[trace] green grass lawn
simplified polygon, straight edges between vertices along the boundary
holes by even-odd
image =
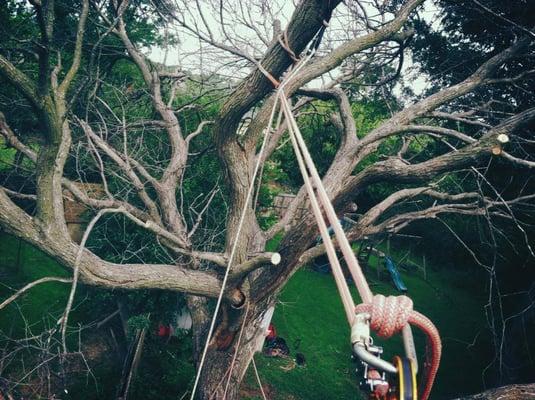
[[[256,359],[262,381],[274,389],[274,399],[349,399],[360,399],[353,363],[350,356],[349,330],[333,278],[305,268],[295,274],[282,293],[273,319],[279,335],[286,339],[292,353],[301,352],[306,356],[306,366],[285,370],[289,363],[288,359],[272,359],[257,353]],[[427,283],[416,273],[401,273],[417,309],[432,319],[440,330],[443,340],[443,359],[432,399],[444,399],[465,393],[478,392],[481,388],[481,372],[489,359],[481,348],[481,337],[472,344],[485,325],[483,309],[484,299],[474,290],[464,274],[445,269],[439,272],[429,268]],[[32,247],[6,235],[0,235],[0,300],[13,293],[13,289],[44,276],[68,276],[66,272],[53,260]],[[58,315],[64,308],[70,285],[58,283],[46,283],[36,287],[0,312],[0,330],[17,337],[27,323],[38,333],[43,325],[43,317]],[[191,357],[172,346],[166,347],[158,343],[151,345],[152,337],[140,366],[153,370],[155,365],[162,364],[161,384],[153,385],[156,392],[148,392],[142,372],[139,379],[145,398],[156,398],[177,393],[175,389],[184,386],[193,372]],[[103,393],[113,394],[117,379],[116,373],[107,378],[102,370],[98,394],[92,382],[84,383],[84,399],[104,398]],[[380,260],[372,255],[370,262],[372,269],[367,272],[374,293],[397,294],[390,282],[378,280],[374,268]],[[402,352],[401,340],[394,338],[385,344],[385,357],[389,358]],[[415,331],[418,348],[421,354],[424,345],[422,335]],[[250,369],[247,378],[247,387],[257,387]],[[394,249],[391,255],[394,260],[402,258]],[[85,288],[80,288],[76,299],[82,299]],[[78,319],[74,311],[72,321]],[[158,391],[165,387],[165,394]]]
[[[0,311],[0,335],[17,339],[41,334],[44,330],[55,326],[66,305],[71,285],[67,283],[47,282],[34,287]],[[32,246],[6,234],[0,234],[0,302],[10,296],[17,289],[32,281],[46,276],[69,277],[72,276],[54,260]],[[62,393],[62,399],[104,399],[113,398],[118,377],[116,365],[110,365],[105,358],[102,368],[93,371],[95,377],[99,382],[98,386],[93,379],[82,374],[71,382],[73,388],[81,388],[80,392],[74,389],[72,395]],[[80,286],[77,292],[76,302],[69,319],[69,325],[74,326],[90,319],[89,313],[83,309],[86,287]],[[68,340],[68,348],[77,349],[77,335],[69,335]],[[18,369],[22,368],[18,360],[11,363],[13,368]],[[25,363],[36,364],[29,356],[24,356]],[[84,340],[88,338],[85,334]]]
[[[273,320],[279,335],[286,339],[294,356],[296,351],[303,353],[307,361],[306,366],[286,371],[282,368],[289,364],[289,360],[269,358],[258,354],[256,360],[263,383],[274,387],[276,394],[275,399],[360,399],[354,365],[350,358],[349,329],[332,275],[321,275],[309,269],[303,269],[296,273],[282,293]],[[475,392],[481,389],[481,371],[486,363],[486,357],[479,355],[480,347],[469,345],[484,328],[483,299],[479,298],[467,288],[464,278],[451,273],[428,271],[428,283],[417,275],[401,273],[417,309],[429,317],[436,323],[443,340],[443,358],[433,394],[433,399],[450,398],[454,395]],[[372,277],[372,289],[375,293],[398,294],[389,282],[377,281],[375,271],[369,271],[368,275]],[[403,352],[400,338],[396,337],[384,344],[386,359]],[[424,341],[422,333],[414,332],[419,352],[423,355]],[[249,370],[248,385],[255,386],[252,374]],[[370,261],[372,266],[377,264],[378,259],[373,257]]]
[[[9,235],[0,234],[0,298],[4,299],[14,293],[15,290],[34,280],[47,276],[69,277],[69,274],[52,259],[29,245]],[[70,288],[69,284],[54,282],[47,282],[34,287],[0,312],[0,330],[17,338],[26,326],[31,326],[33,331],[40,332],[46,319],[50,317],[56,317],[62,311],[65,306]]]

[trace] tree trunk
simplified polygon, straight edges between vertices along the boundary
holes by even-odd
[[[535,400],[535,383],[532,384],[514,385],[506,386],[489,390],[479,394],[468,396],[462,397],[455,400]]]
[[[267,308],[262,304],[248,304],[238,311],[229,307],[224,307],[208,351],[197,391],[196,399],[203,400],[239,400],[239,388],[259,342],[265,334],[261,328],[264,312]]]
[[[186,297],[187,306],[192,318],[192,330],[193,352],[195,366],[198,365],[203,349],[209,327],[211,315],[211,312],[208,306],[209,302],[208,298],[196,296],[188,295]]]

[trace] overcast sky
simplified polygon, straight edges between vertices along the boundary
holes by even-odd
[[[250,69],[242,64],[239,69],[235,65],[227,66],[230,59],[220,51],[216,52],[192,34],[179,27],[176,22],[176,31],[180,42],[178,46],[160,47],[154,47],[148,50],[149,57],[156,62],[163,63],[169,66],[178,66],[193,73],[215,73],[232,78],[239,78],[249,73]],[[429,84],[425,77],[414,68],[410,55],[407,51],[402,74],[406,77],[411,77],[410,86],[415,93],[419,94],[426,89]],[[215,15],[207,7],[203,15],[212,32],[220,42],[226,43],[220,30],[220,24]],[[347,20],[347,15],[335,14],[328,29],[331,38],[343,31],[347,31],[344,25],[352,22]],[[277,16],[281,21],[283,30],[294,9],[293,2],[289,0],[279,1],[280,11]],[[437,10],[430,0],[424,4],[424,10],[419,14],[428,21],[433,21],[435,29],[439,27],[437,21]],[[242,37],[250,38],[251,42],[260,43],[251,30],[240,24],[232,24],[229,30]],[[252,17],[257,18],[258,26],[266,29],[271,29],[271,21],[266,21],[265,17],[258,13]],[[310,84],[318,88],[322,85],[322,81],[318,79]],[[230,20],[236,17],[229,13],[225,17]],[[190,15],[191,22],[195,17],[199,21],[199,16]],[[373,10],[368,6],[368,11],[371,15]],[[247,10],[254,14],[255,10]],[[396,94],[400,94],[399,87]]]

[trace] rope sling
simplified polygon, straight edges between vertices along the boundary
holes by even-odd
[[[428,359],[425,364],[425,373],[421,390],[421,400],[428,399],[434,382],[441,358],[441,341],[438,331],[432,322],[426,317],[413,309],[413,301],[408,297],[403,295],[386,297],[381,294],[373,296],[365,277],[331,203],[293,115],[287,98],[281,90],[279,100],[287,122],[289,134],[309,198],[327,254],[333,274],[344,308],[349,325],[354,328],[357,314],[370,314],[370,326],[380,337],[388,338],[401,331],[404,332],[405,343],[412,342],[410,329],[411,324],[421,329],[427,336]],[[353,300],[338,258],[333,241],[329,233],[325,219],[324,213],[333,231],[343,256],[363,303],[356,306]],[[414,352],[411,347],[405,347],[409,354]]]
[[[276,130],[282,122],[282,114],[287,123],[287,128],[311,206],[327,255],[348,322],[352,331],[351,337],[354,349],[358,348],[362,340],[364,345],[370,344],[369,328],[376,332],[379,337],[388,338],[402,331],[407,357],[417,366],[416,353],[411,328],[411,324],[423,331],[427,337],[426,360],[424,364],[424,375],[420,385],[421,400],[428,400],[438,369],[441,356],[441,340],[437,329],[429,319],[413,309],[413,301],[407,296],[393,296],[373,295],[334,209],[313,161],[294,116],[284,89],[313,56],[324,28],[323,26],[305,49],[306,56],[298,60],[280,83],[259,64],[258,69],[273,83],[277,90],[268,125],[264,132],[264,136],[253,174],[246,201],[225,275],[197,373],[191,399],[193,400],[215,324],[228,277],[234,258],[237,243],[241,232],[245,214],[250,202],[263,153],[273,124],[277,107],[280,107],[276,125]],[[328,229],[329,224],[334,232],[334,236],[363,303],[356,305],[352,296],[337,255],[334,243]],[[384,360],[376,359],[386,372],[399,373],[396,368]],[[229,368],[227,386],[232,372],[233,365]],[[286,38],[284,48],[289,48]]]

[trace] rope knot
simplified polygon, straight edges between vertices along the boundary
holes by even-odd
[[[357,313],[368,312],[371,316],[371,322],[370,327],[381,337],[387,338],[402,330],[402,329],[408,322],[413,310],[413,302],[408,296],[390,296],[386,297],[380,294],[374,296],[371,304],[359,304],[356,308]]]

